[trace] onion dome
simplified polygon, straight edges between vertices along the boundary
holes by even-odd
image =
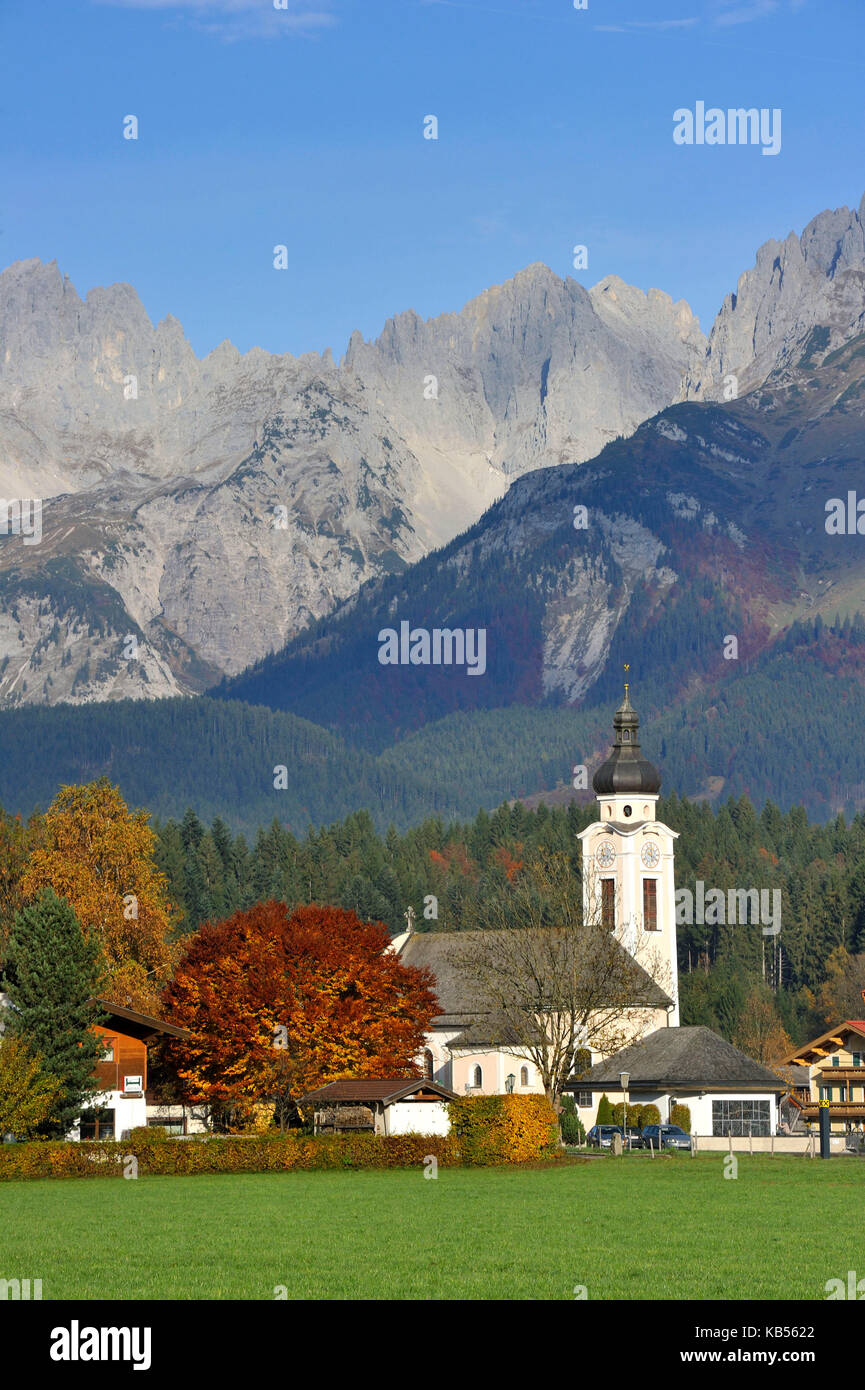
[[[592,786],[598,795],[624,794],[637,796],[642,793],[654,794],[659,792],[661,781],[660,774],[652,764],[642,756],[638,736],[639,718],[630,701],[626,683],[624,700],[614,715],[615,740],[610,755],[594,774]]]

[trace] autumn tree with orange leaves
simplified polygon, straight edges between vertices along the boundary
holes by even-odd
[[[161,991],[170,977],[177,951],[169,940],[176,918],[168,900],[166,880],[154,863],[155,834],[144,811],[131,812],[117,789],[105,777],[84,786],[63,786],[43,819],[42,842],[33,849],[21,880],[21,894],[31,899],[47,886],[70,903],[85,933],[97,933],[109,972],[106,999],[151,1014],[158,1010]]]
[[[406,966],[389,950],[390,934],[384,924],[363,923],[352,911],[319,905],[301,906],[290,913],[285,904],[270,901],[236,913],[224,922],[205,925],[189,945],[164,996],[165,1014],[192,1034],[181,1043],[167,1042],[167,1057],[188,1103],[209,1105],[217,1124],[242,1129],[257,1104],[265,1100],[275,1104],[282,1122],[302,1095],[339,1077],[417,1075],[414,1059],[437,1008],[430,972]]]

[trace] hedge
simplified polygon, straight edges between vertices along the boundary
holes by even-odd
[[[558,1152],[559,1126],[555,1112],[544,1095],[491,1095],[459,1098],[447,1103],[452,1135],[458,1146],[462,1162],[475,1165],[526,1161]]]
[[[129,1158],[137,1160],[137,1175],[181,1175],[305,1170],[422,1167],[426,1158],[434,1155],[441,1166],[458,1166],[459,1156],[452,1137],[407,1135],[383,1137],[369,1134],[315,1136],[290,1134],[272,1136],[206,1136],[183,1139],[129,1138],[121,1141],[39,1142],[0,1145],[0,1180],[58,1177],[122,1177],[130,1172]]]
[[[421,1167],[432,1155],[442,1167],[526,1161],[557,1151],[558,1130],[554,1112],[544,1097],[531,1096],[469,1097],[450,1103],[452,1132],[449,1136],[347,1134],[314,1136],[296,1133],[246,1136],[207,1136],[173,1139],[157,1128],[134,1130],[126,1140],[114,1141],[55,1142],[43,1141],[0,1145],[0,1180],[60,1177],[111,1177],[216,1173]]]

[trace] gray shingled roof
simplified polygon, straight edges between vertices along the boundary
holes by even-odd
[[[784,1065],[782,1070],[790,1085],[796,1087],[806,1087],[810,1085],[810,1067],[799,1065]]]
[[[449,1043],[449,1049],[470,1048],[474,1050],[482,1048],[525,1048],[527,1040],[525,1036],[518,1036],[511,1022],[507,1019],[495,1014],[486,1014],[476,1021],[471,1022],[468,1027]],[[539,1044],[543,1042],[543,1037],[539,1028],[536,1035]]]
[[[435,977],[435,988],[442,1012],[435,1021],[438,1026],[468,1026],[472,1021],[489,1015],[489,1007],[484,1000],[473,993],[470,983],[453,957],[454,951],[470,948],[477,942],[483,940],[493,945],[496,938],[502,936],[503,932],[491,930],[459,932],[414,932],[404,946],[399,958],[407,965],[429,968]],[[641,1007],[665,1008],[672,1002],[668,996],[635,961],[635,978],[639,983],[640,999],[633,1001]]]
[[[640,1087],[663,1089],[670,1086],[741,1090],[758,1089],[783,1092],[786,1088],[783,1082],[765,1066],[743,1053],[710,1029],[702,1026],[659,1028],[640,1042],[632,1044],[609,1058],[594,1065],[583,1079],[568,1084],[568,1089],[600,1089],[606,1086],[619,1086],[620,1072],[630,1073],[630,1090]]]

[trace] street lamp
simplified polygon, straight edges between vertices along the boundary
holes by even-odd
[[[505,1081],[506,1091],[509,1094],[513,1093],[515,1082],[515,1075],[512,1073],[507,1076]]]
[[[624,1113],[623,1136],[626,1141],[628,1141],[627,1126],[627,1114],[628,1092],[630,1077],[629,1072],[622,1072],[620,1075],[620,1086],[624,1096]]]

